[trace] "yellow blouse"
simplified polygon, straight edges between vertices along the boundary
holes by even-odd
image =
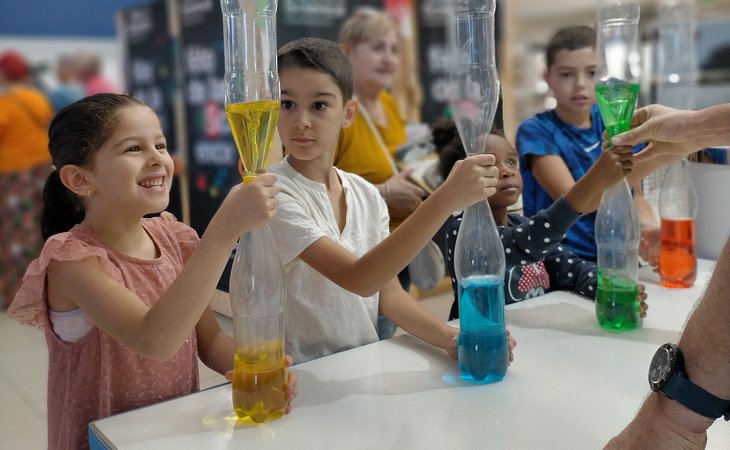
[[[386,156],[363,116],[359,111],[354,121],[349,127],[343,129],[340,134],[333,165],[343,170],[360,175],[368,181],[374,184],[383,183],[395,174],[391,163]],[[379,97],[385,112],[388,125],[384,127],[374,123],[389,151],[394,162],[397,148],[407,142],[405,122],[399,111],[394,98],[387,92],[383,91]],[[389,207],[391,230],[401,223],[409,214],[409,210],[395,210]]]

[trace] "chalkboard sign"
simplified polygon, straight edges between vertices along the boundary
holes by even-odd
[[[450,71],[448,58],[447,11],[450,2],[442,0],[422,0],[414,3],[417,5],[419,56],[421,63],[421,80],[424,91],[424,101],[422,113],[422,120],[427,123],[433,123],[438,119],[448,115],[448,82]],[[495,17],[495,45],[497,49],[500,37],[500,6],[498,2]],[[502,103],[501,96],[495,116],[495,124],[502,129]],[[497,66],[499,70],[499,60]]]
[[[183,76],[183,92],[186,128],[188,136],[188,163],[190,186],[190,225],[201,235],[230,189],[242,181],[237,171],[238,154],[224,110],[224,52],[221,8],[219,0],[181,0],[179,10],[181,49],[180,53]]]
[[[342,24],[357,8],[368,6],[378,8],[383,8],[383,0],[279,0],[277,15],[277,30],[279,47],[293,40],[303,37],[317,37],[337,42],[339,38],[339,30]]]
[[[124,53],[124,73],[126,90],[129,94],[150,106],[157,114],[167,141],[168,150],[172,155],[178,151],[174,126],[174,98],[176,86],[174,78],[174,47],[168,24],[168,11],[166,2],[162,0],[154,3],[127,9],[119,13],[120,34]],[[182,218],[182,212],[179,181],[176,177],[173,183],[168,210],[178,218]]]

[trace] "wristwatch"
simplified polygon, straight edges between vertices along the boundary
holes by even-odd
[[[721,399],[709,393],[692,382],[686,374],[683,356],[681,350],[675,345],[670,342],[661,346],[656,352],[651,361],[648,374],[649,383],[652,390],[661,393],[667,397],[676,401],[695,412],[709,418],[714,419],[724,416],[726,421],[730,420],[730,400]]]

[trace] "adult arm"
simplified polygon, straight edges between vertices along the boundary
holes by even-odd
[[[612,144],[617,145],[635,145],[641,142],[650,142],[645,150],[637,154],[637,162],[651,159],[658,156],[670,154],[680,157],[686,156],[698,150],[705,148],[730,144],[730,102],[695,111],[687,110],[679,110],[659,105],[652,105],[641,108],[635,112],[632,118],[632,129],[612,138]]]
[[[706,391],[720,398],[730,399],[730,333],[727,328],[730,323],[730,304],[727,300],[727,292],[730,292],[730,240],[727,240],[705,292],[690,315],[678,344],[683,353],[687,375],[697,385]],[[675,401],[655,392],[651,392],[637,414],[622,432],[608,443],[606,449],[641,449],[645,448],[668,449],[696,449],[705,448],[707,436],[706,431],[715,421],[696,413]]]

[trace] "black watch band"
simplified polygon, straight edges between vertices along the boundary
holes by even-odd
[[[725,420],[730,420],[730,402],[719,398],[709,393],[689,380],[683,371],[677,371],[664,387],[662,391],[664,395],[676,401],[695,412],[703,416],[713,419],[724,416]]]

